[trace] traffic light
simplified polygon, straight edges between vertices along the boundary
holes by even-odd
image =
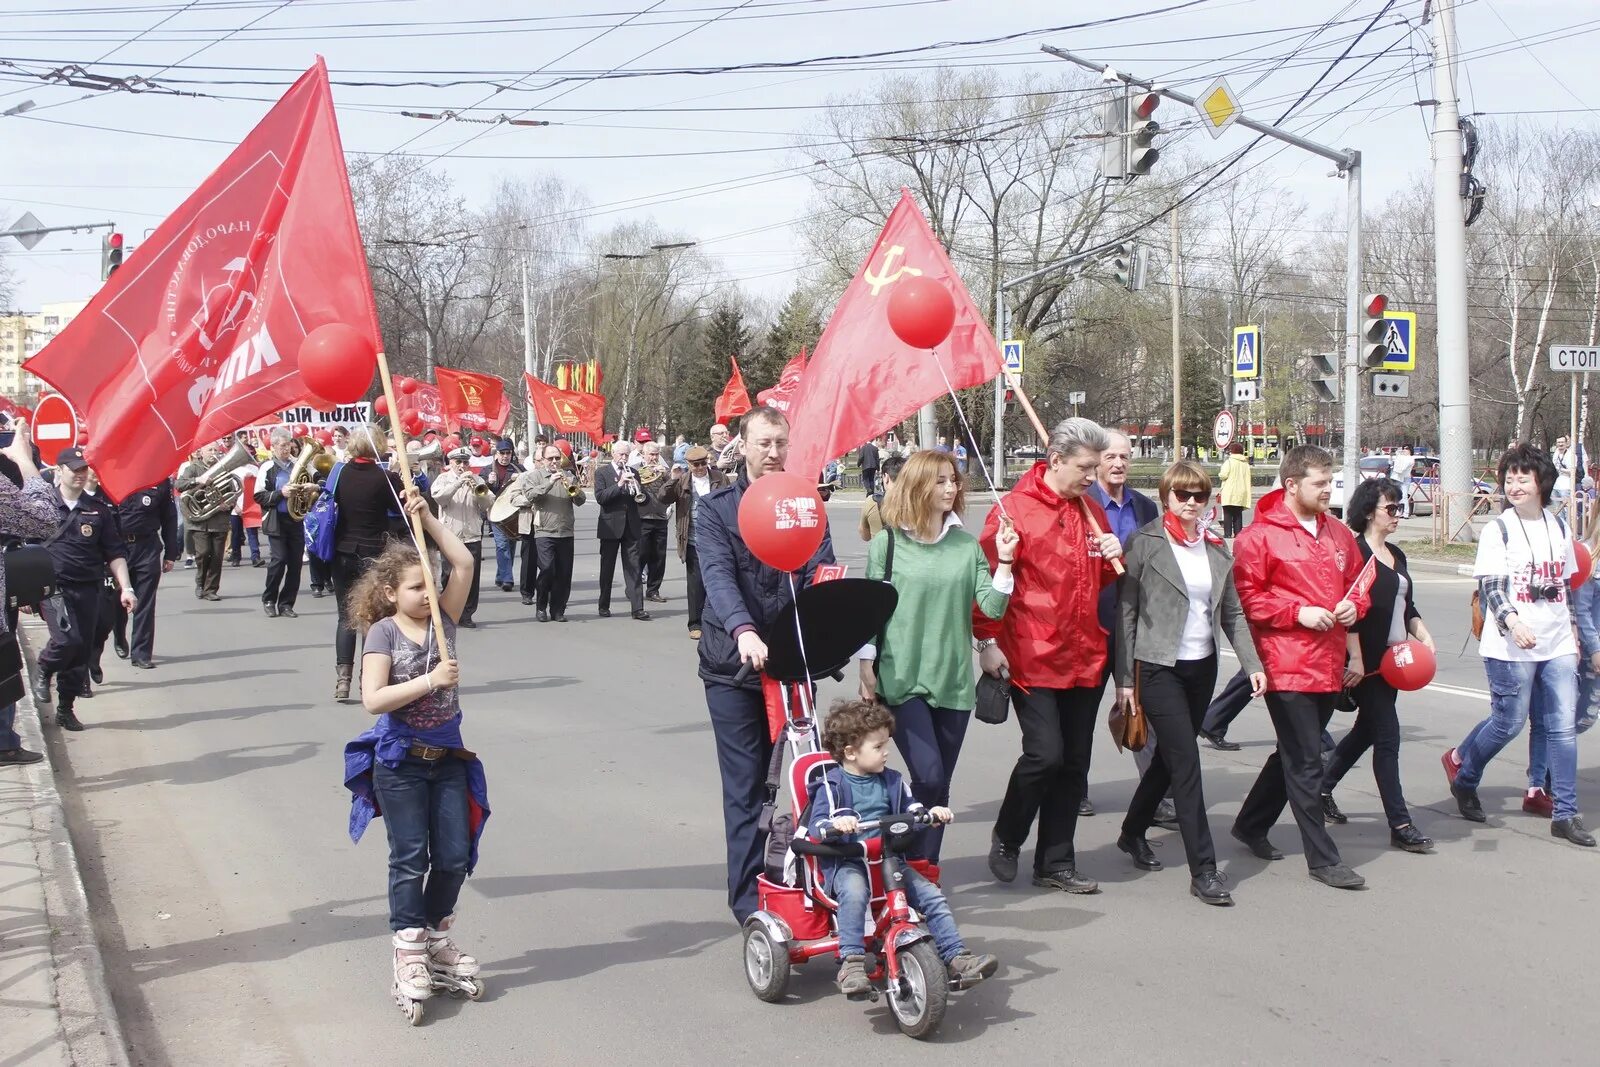
[[[1127,175],[1127,105],[1125,92],[1117,92],[1106,103],[1103,108],[1102,155],[1101,172],[1106,179],[1125,179]]]
[[[1313,355],[1314,371],[1312,383],[1319,400],[1325,403],[1337,403],[1339,395],[1339,376],[1338,355],[1330,353],[1318,353]]]
[[[1360,347],[1363,360],[1367,367],[1376,369],[1383,367],[1387,354],[1386,336],[1388,325],[1383,317],[1387,307],[1387,297],[1382,294],[1368,294],[1363,303],[1364,320],[1361,328]]]
[[[118,231],[102,237],[102,281],[107,280],[123,262],[123,235]]]
[[[1160,102],[1159,94],[1152,92],[1130,94],[1128,101],[1128,110],[1126,122],[1126,136],[1127,152],[1126,175],[1128,179],[1148,173],[1159,158],[1159,151],[1154,145],[1155,138],[1162,131],[1152,117]]]
[[[1124,244],[1117,247],[1112,263],[1114,277],[1117,283],[1132,292],[1141,291],[1145,285],[1147,270],[1147,254],[1143,248],[1134,244]]]

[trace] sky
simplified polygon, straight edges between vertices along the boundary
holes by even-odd
[[[0,0],[0,113],[32,103],[31,109],[0,118],[0,229],[28,211],[50,226],[114,222],[134,246],[208,174],[318,53],[327,59],[347,154],[407,153],[446,171],[469,202],[482,204],[499,178],[554,173],[584,191],[591,231],[642,217],[699,242],[727,279],[780,298],[809,262],[792,225],[809,210],[804,158],[793,149],[797,132],[818,123],[822,107],[851,100],[893,74],[923,74],[940,64],[1057,79],[1068,65],[1038,50],[1050,43],[1194,95],[1223,73],[1252,116],[1271,121],[1350,48],[1289,127],[1320,141],[1364,152],[1367,203],[1376,205],[1427,167],[1430,44],[1421,1],[1362,0],[1107,0],[1091,5],[1039,0],[548,0],[523,4],[470,0]],[[1600,118],[1600,92],[1586,76],[1600,39],[1600,7],[1591,0],[1459,0],[1456,21],[1463,59],[1462,110],[1591,129]],[[51,234],[31,252],[0,238],[17,279],[16,308],[88,298],[98,285],[99,235]],[[1244,161],[1261,179],[1287,188],[1319,214],[1342,211],[1344,191],[1325,160],[1265,145]],[[1169,101],[1156,117],[1185,131],[1158,166],[1219,160],[1251,138],[1238,126],[1212,141]],[[151,79],[144,92],[104,91],[52,83],[49,73],[74,65],[102,79]],[[541,127],[410,118],[404,112],[547,120]]]

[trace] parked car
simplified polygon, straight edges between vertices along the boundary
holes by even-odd
[[[1010,454],[1012,458],[1033,461],[1045,459],[1046,454],[1045,450],[1036,444],[1013,449]]]
[[[1380,455],[1362,457],[1359,461],[1359,475],[1362,480],[1371,480],[1387,476],[1391,473],[1392,465],[1390,457]],[[1334,472],[1330,503],[1332,513],[1342,518],[1345,499],[1342,466],[1337,466]]]

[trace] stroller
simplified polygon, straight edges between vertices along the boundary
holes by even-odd
[[[878,581],[842,578],[801,589],[790,614],[774,630],[762,682],[774,745],[761,828],[767,835],[766,870],[758,879],[759,908],[743,925],[745,977],[757,998],[770,1003],[783,999],[794,966],[819,957],[833,958],[837,950],[837,903],[823,887],[820,858],[866,859],[872,892],[866,942],[873,1002],[884,994],[898,1027],[910,1037],[932,1036],[941,1024],[952,982],[926,928],[907,901],[902,876],[907,864],[937,884],[939,870],[925,860],[904,858],[919,830],[929,825],[926,812],[907,813],[860,825],[863,831],[878,829],[881,836],[857,844],[808,840],[804,831],[810,787],[836,762],[821,744],[815,704],[815,678],[841,676],[856,651],[879,632],[897,600],[892,586]],[[787,781],[788,804],[779,805],[780,781]]]

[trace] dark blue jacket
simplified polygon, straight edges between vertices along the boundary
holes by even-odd
[[[1098,621],[1109,635],[1116,632],[1116,607],[1122,578],[1115,582],[1103,587],[1099,595],[1098,608]],[[1154,501],[1139,491],[1126,487],[1124,493],[1132,507],[1135,521],[1132,533],[1160,517],[1160,509]],[[1105,509],[1110,498],[1097,481],[1088,491],[1090,496]],[[1122,538],[1123,548],[1127,548],[1128,538]]]
[[[750,479],[742,468],[734,484],[706,495],[697,506],[691,533],[707,601],[702,616],[702,637],[698,646],[701,678],[730,685],[741,667],[735,632],[742,626],[753,626],[762,640],[769,640],[771,628],[792,600],[789,575],[760,562],[745,544],[739,531],[738,509]],[[825,524],[823,540],[802,571],[794,575],[795,589],[810,583],[817,566],[834,562],[831,536]],[[759,678],[752,673],[745,686],[759,690]]]
[[[842,765],[834,764],[814,781],[810,789],[807,807],[807,838],[819,842],[826,841],[824,832],[834,817],[842,816],[861,817],[854,807],[852,787]],[[882,773],[892,815],[923,810],[923,805],[916,800],[901,775],[895,770],[886,768]],[[840,864],[851,861],[827,857],[819,859],[825,883],[829,881]],[[861,835],[852,833],[841,839],[848,844],[862,841]]]

